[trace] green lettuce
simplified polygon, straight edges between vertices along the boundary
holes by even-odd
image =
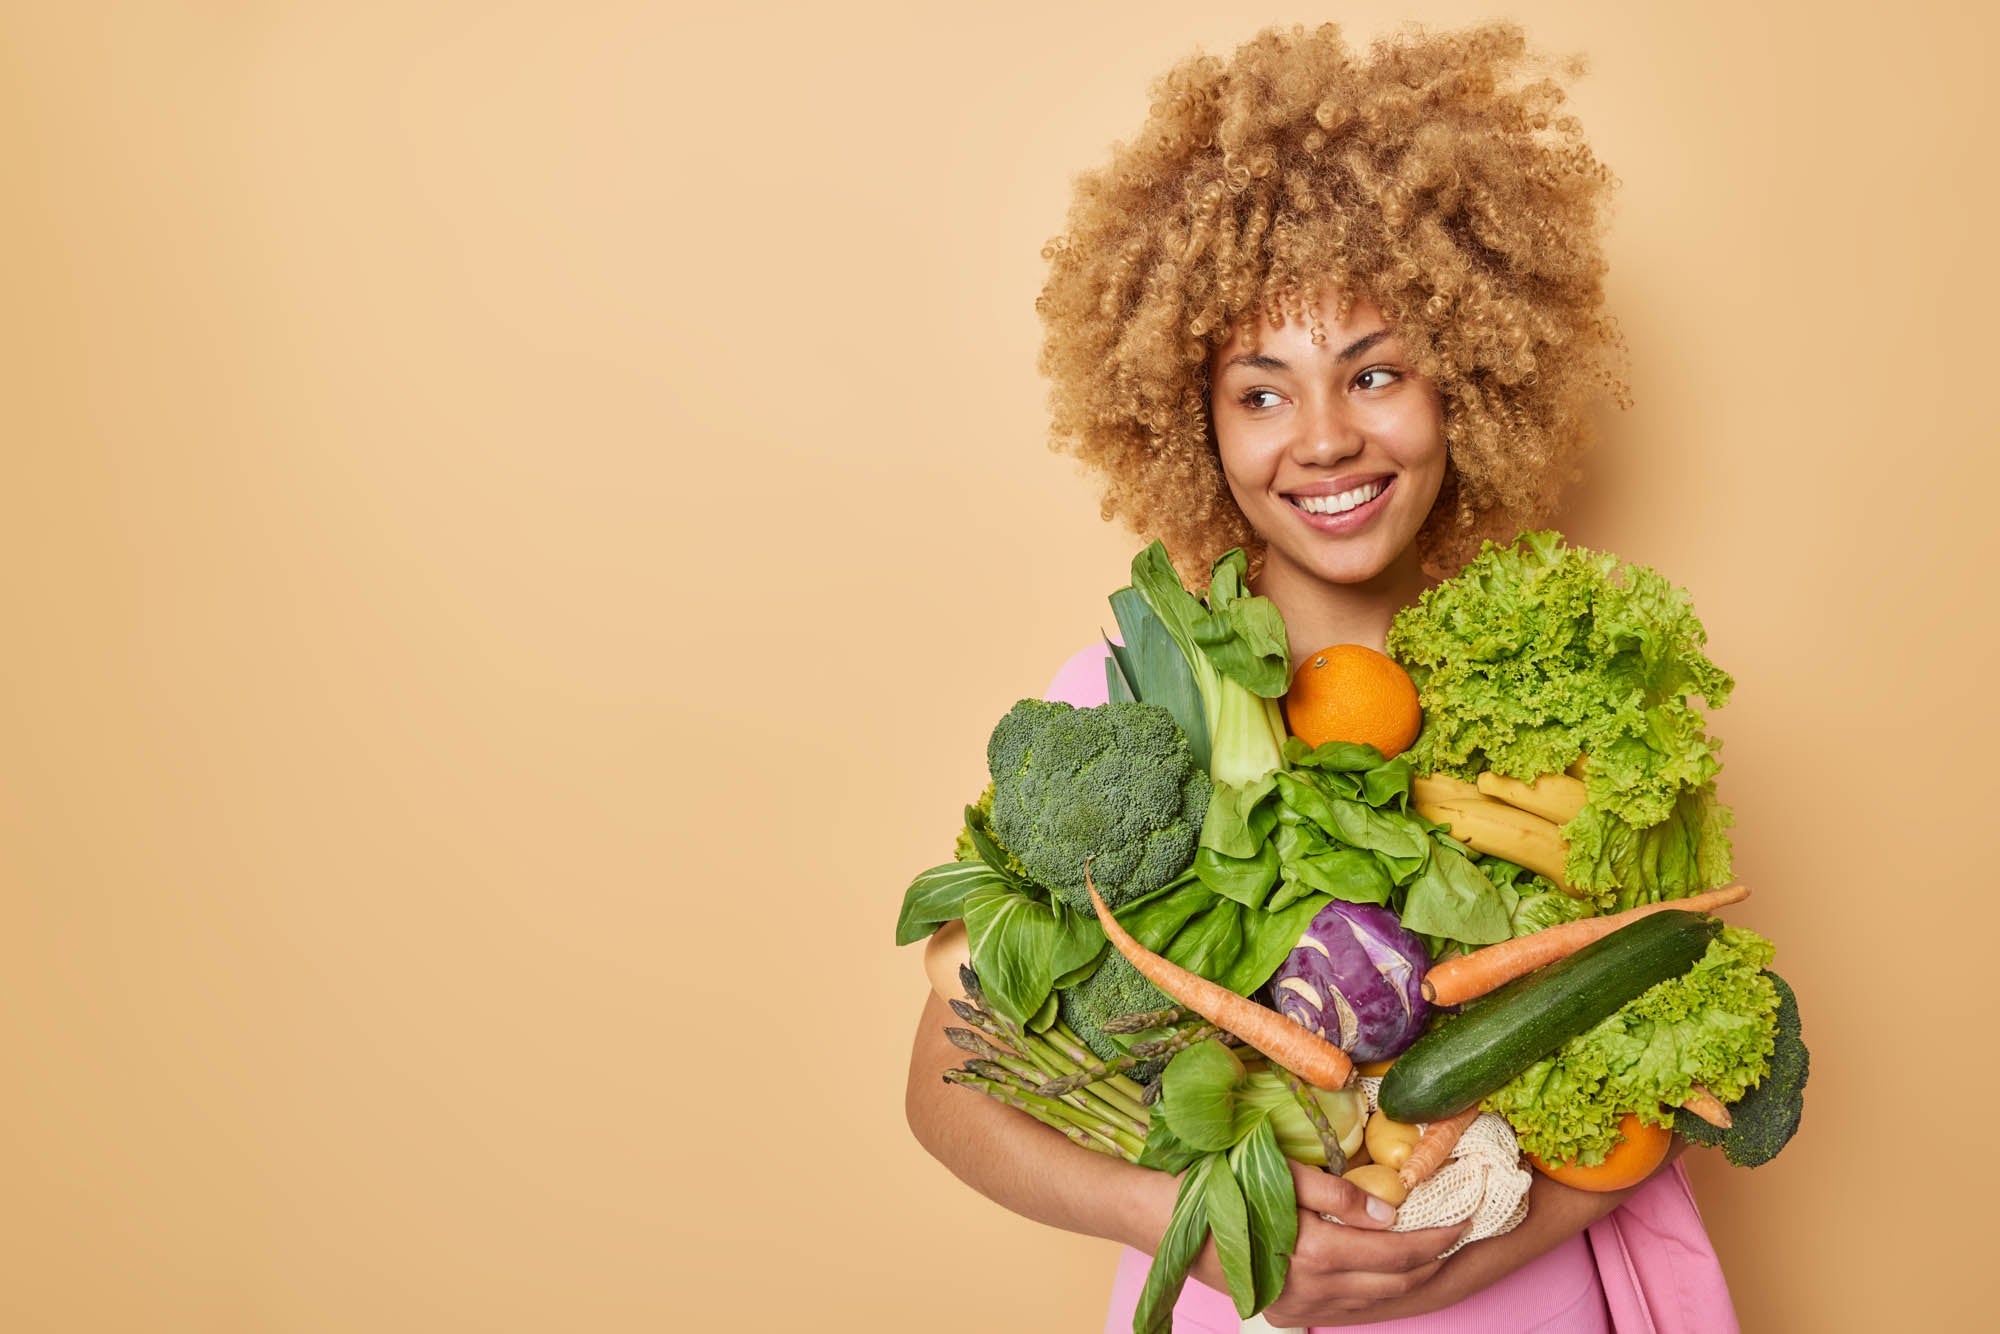
[[[1671,1127],[1673,1109],[1686,1100],[1694,1083],[1704,1084],[1724,1104],[1735,1102],[1766,1074],[1775,1045],[1779,996],[1765,969],[1775,953],[1769,941],[1746,929],[1726,926],[1689,973],[1658,984],[1491,1095],[1483,1105],[1512,1123],[1524,1150],[1550,1163],[1573,1159],[1587,1165],[1599,1164],[1618,1140],[1618,1123],[1625,1113],[1636,1112],[1642,1121]]]
[[[1509,917],[1510,935],[1516,937],[1595,914],[1592,903],[1559,890],[1546,878],[1497,857],[1488,856],[1479,859],[1478,868],[1500,892]]]
[[[1425,724],[1407,756],[1419,773],[1442,772],[1469,779],[1483,770],[1526,780],[1564,770],[1586,754],[1586,809],[1562,831],[1571,844],[1567,871],[1573,888],[1591,893],[1607,909],[1691,894],[1726,882],[1730,875],[1729,812],[1714,799],[1719,743],[1707,735],[1697,697],[1713,708],[1725,705],[1734,683],[1702,650],[1707,637],[1685,594],[1655,572],[1603,553],[1567,546],[1556,532],[1534,532],[1505,547],[1489,543],[1461,574],[1429,591],[1395,618],[1387,646],[1418,683]]]

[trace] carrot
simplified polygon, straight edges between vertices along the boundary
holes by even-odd
[[[1429,1178],[1449,1159],[1452,1150],[1468,1128],[1481,1112],[1476,1104],[1461,1112],[1439,1121],[1426,1123],[1418,1141],[1398,1172],[1398,1178],[1408,1191]]]
[[[1617,913],[1563,923],[1442,961],[1428,971],[1420,987],[1426,1000],[1439,1005],[1456,1005],[1483,995],[1542,966],[1568,956],[1640,918],[1668,909],[1705,912],[1748,898],[1748,887],[1733,885],[1689,897],[1649,904]]]
[[[1170,998],[1238,1037],[1272,1061],[1317,1088],[1337,1091],[1346,1085],[1353,1069],[1350,1056],[1340,1047],[1285,1016],[1195,974],[1144,948],[1114,917],[1095,888],[1086,863],[1085,881],[1106,936],[1146,979]]]
[[[1693,1084],[1689,1097],[1680,1106],[1718,1129],[1729,1129],[1733,1124],[1733,1119],[1726,1107],[1711,1091],[1701,1084]]]

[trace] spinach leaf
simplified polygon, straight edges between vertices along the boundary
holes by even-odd
[[[1326,895],[1310,895],[1290,903],[1281,911],[1240,911],[1242,941],[1232,964],[1214,980],[1239,995],[1250,995],[1267,981],[1293,949],[1314,917],[1330,900]]]
[[[1334,843],[1320,828],[1288,809],[1272,841],[1279,854],[1282,885],[1267,906],[1275,911],[1305,893],[1316,891],[1352,902],[1390,904],[1395,883],[1383,859],[1374,853]]]
[[[1248,558],[1241,549],[1233,549],[1214,561],[1208,595],[1209,611],[1192,626],[1192,637],[1216,669],[1256,695],[1268,700],[1284,696],[1290,677],[1289,640],[1280,611],[1268,598],[1250,595],[1247,583]]]
[[[1311,776],[1283,771],[1276,776],[1283,802],[1339,843],[1421,863],[1429,848],[1425,831],[1413,821],[1386,816],[1361,800],[1329,794]]]
[[[1278,798],[1278,772],[1241,785],[1216,784],[1200,835],[1200,846],[1231,857],[1254,857],[1278,822],[1280,805]]]
[[[1411,793],[1413,770],[1406,758],[1387,759],[1372,745],[1348,742],[1330,742],[1313,749],[1297,738],[1289,738],[1285,744],[1284,757],[1297,768],[1314,770],[1317,781],[1328,790],[1347,797],[1355,797],[1378,809],[1392,805],[1405,806]]]
[[[1232,900],[1218,898],[1208,910],[1190,921],[1159,953],[1174,963],[1205,978],[1218,979],[1231,967],[1240,955],[1244,939],[1243,920],[1247,911]]]
[[[1219,894],[1254,910],[1262,908],[1279,878],[1280,862],[1277,846],[1266,838],[1257,845],[1255,855],[1248,857],[1232,857],[1204,845],[1197,850],[1193,867],[1201,882]]]
[[[1401,915],[1403,923],[1410,931],[1472,944],[1487,944],[1511,938],[1512,926],[1502,893],[1475,865],[1451,848],[1435,844],[1426,867],[1411,884]]]
[[[1163,953],[1167,945],[1189,921],[1215,904],[1218,896],[1195,878],[1187,877],[1145,897],[1119,908],[1116,913],[1117,920],[1142,944],[1155,953]]]

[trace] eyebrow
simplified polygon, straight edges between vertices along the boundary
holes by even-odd
[[[1335,360],[1343,363],[1361,355],[1391,336],[1393,332],[1389,327],[1383,327],[1357,339],[1339,352]],[[1225,368],[1240,365],[1259,370],[1272,371],[1290,370],[1289,364],[1281,359],[1262,353],[1242,353],[1223,364]]]

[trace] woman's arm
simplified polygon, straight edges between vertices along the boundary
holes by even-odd
[[[1018,1214],[1058,1228],[1150,1249],[1156,1246],[1171,1208],[1175,1183],[1164,1175],[1076,1145],[1058,1133],[984,1095],[944,1083],[942,1075],[965,1058],[944,1036],[943,1029],[956,1021],[934,993],[928,997],[913,1049],[906,1095],[906,1112],[912,1131],[924,1148],[973,1189]],[[1159,1208],[1164,1182],[1165,1212]],[[1157,1214],[1159,1227],[1149,1226]]]
[[[943,1083],[942,1074],[964,1058],[942,1033],[953,1021],[942,1000],[929,996],[914,1043],[906,1096],[908,1121],[919,1142],[967,1185],[1015,1213],[1058,1228],[1123,1243],[1153,1254],[1167,1226],[1178,1189],[1177,1178],[1077,1146],[1056,1132],[990,1098]],[[1367,1304],[1414,1291],[1440,1270],[1435,1257],[1458,1238],[1460,1227],[1394,1234],[1385,1230],[1391,1220],[1369,1213],[1369,1198],[1348,1182],[1321,1172],[1295,1168],[1301,1203],[1301,1244],[1285,1289],[1272,1311],[1329,1309],[1332,1302]],[[1193,1276],[1211,1286],[1227,1290],[1212,1244],[1197,1262]],[[1322,1212],[1342,1220],[1337,1224],[1321,1220]]]

